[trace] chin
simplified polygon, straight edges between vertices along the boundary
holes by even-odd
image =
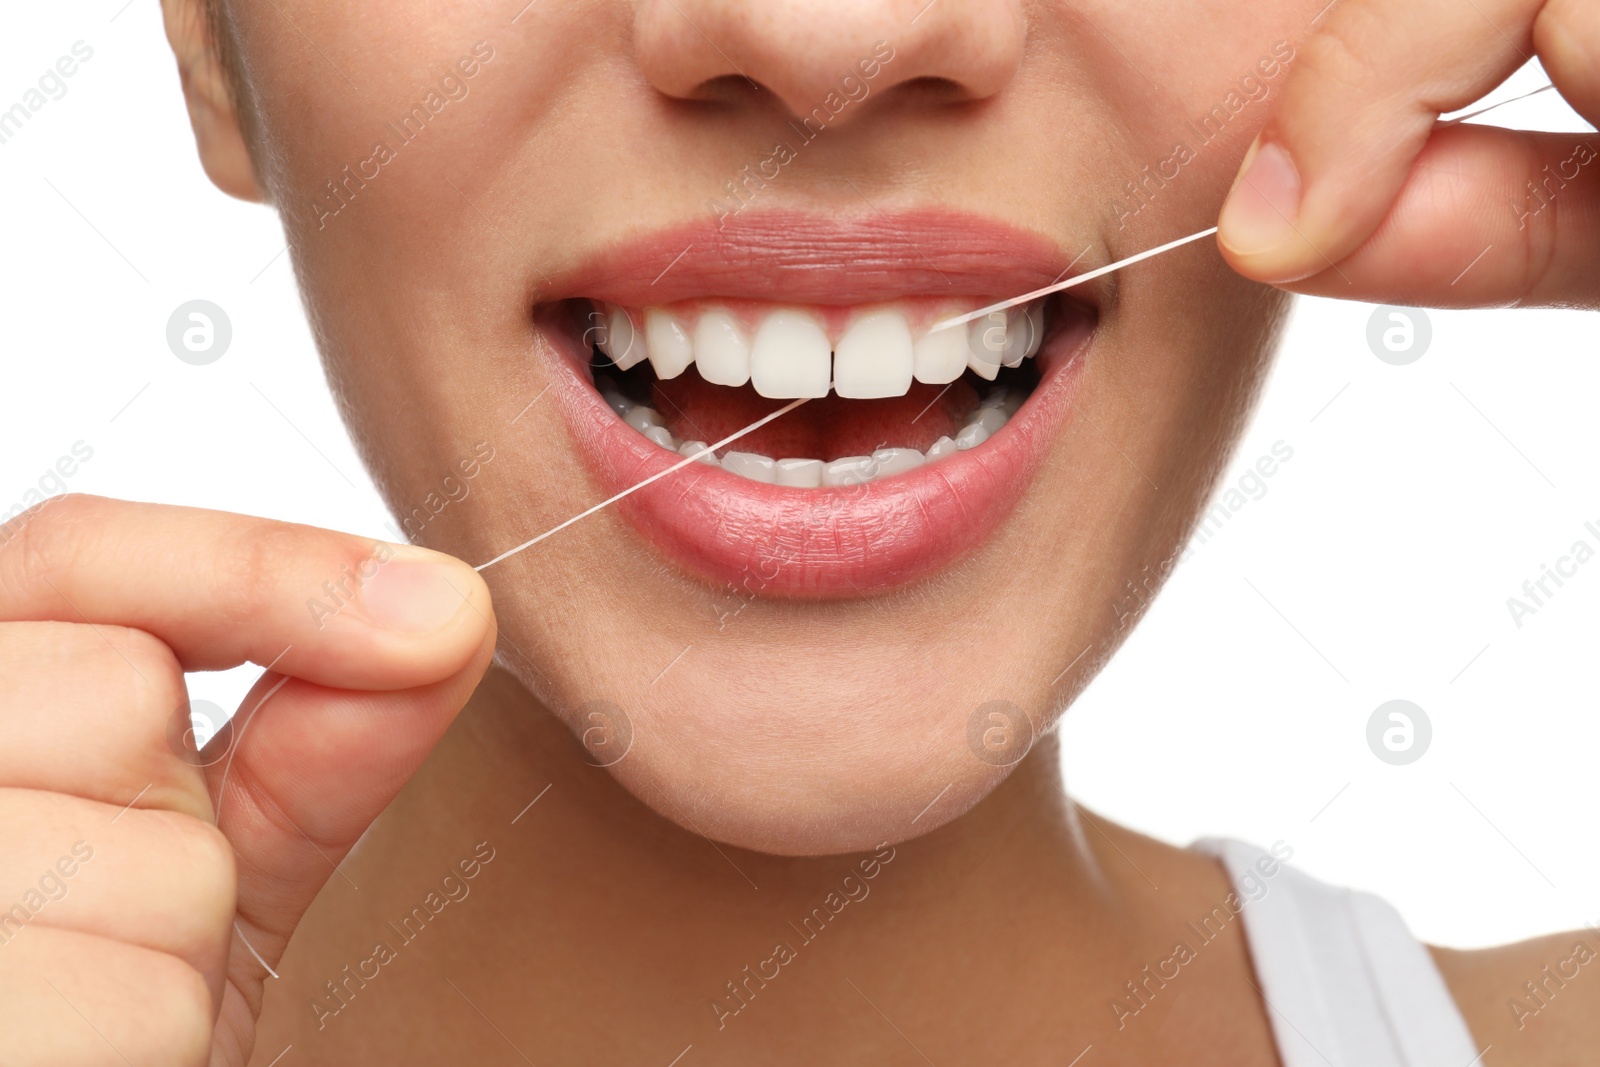
[[[1036,735],[1032,722],[997,719],[994,711],[944,691],[913,700],[898,685],[863,685],[853,693],[792,675],[760,683],[710,685],[704,676],[688,677],[626,713],[633,734],[627,754],[604,755],[599,745],[585,755],[595,764],[619,757],[607,767],[621,785],[666,818],[689,831],[737,848],[784,856],[818,856],[868,850],[923,835],[966,813],[1006,777]],[[971,736],[975,717],[988,731],[1015,729],[1003,751],[993,739],[987,753],[973,747]],[[581,741],[587,731],[593,744],[598,717],[592,704],[566,723]]]

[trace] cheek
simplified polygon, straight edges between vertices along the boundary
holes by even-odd
[[[1311,23],[1324,9],[1326,0],[1279,0],[1251,6],[1249,20],[1240,20],[1237,6],[1222,0],[1167,0],[1133,9],[1112,0],[1073,4],[1063,18],[1084,23],[1063,28],[1086,53],[1080,60],[1093,77],[1101,97],[1119,102],[1114,124],[1120,137],[1119,158],[1109,165],[1111,200],[1106,209],[1121,230],[1138,222],[1140,239],[1129,250],[1167,240],[1211,222],[1246,150],[1268,116],[1275,89],[1284,82],[1298,42],[1311,32]],[[1187,205],[1175,213],[1155,207]],[[1108,42],[1112,48],[1094,47],[1095,42]],[[1153,214],[1161,224],[1148,227]]]

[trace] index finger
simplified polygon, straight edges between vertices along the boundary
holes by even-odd
[[[327,687],[383,691],[414,688],[453,675],[476,654],[491,623],[489,589],[467,564],[441,553],[283,522],[200,509],[136,503],[72,494],[32,509],[0,528],[0,621],[54,621],[121,625],[149,632],[171,647],[185,671],[216,670],[253,662]]]
[[[1232,266],[1249,277],[1279,285],[1336,268],[1382,224],[1442,113],[1465,106],[1492,89],[1532,56],[1533,23],[1543,4],[1537,0],[1346,0],[1302,46],[1274,111],[1251,148],[1219,219],[1219,244]]]

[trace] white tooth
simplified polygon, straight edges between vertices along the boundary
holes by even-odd
[[[930,462],[955,452],[958,448],[955,441],[948,436],[942,436],[930,446],[926,454],[926,458]]]
[[[767,456],[752,453],[738,452],[729,452],[723,457],[722,464],[725,470],[757,482],[772,483],[775,479],[775,461]]]
[[[827,487],[854,486],[870,481],[876,469],[876,463],[870,455],[841,458],[830,462],[824,466],[822,474],[822,486]]]
[[[819,323],[807,315],[798,311],[780,310],[768,314],[756,332],[751,349],[751,382],[757,394],[770,398],[817,398],[828,395],[831,375],[831,346]]]
[[[670,451],[677,451],[678,443],[671,433],[663,426],[652,426],[643,431],[645,436],[659,446]]]
[[[872,458],[877,465],[875,477],[881,478],[890,476],[914,469],[922,465],[927,460],[921,451],[913,448],[886,448],[875,451]]]
[[[640,405],[633,407],[623,415],[623,421],[640,433],[645,433],[650,427],[664,425],[659,413],[654,409],[647,406]]]
[[[968,366],[967,331],[966,327],[948,327],[925,335],[913,344],[913,364],[915,380],[927,384],[946,384],[960,377]]]
[[[1029,327],[1028,347],[1025,354],[1031,357],[1037,353],[1041,347],[1044,330],[1044,304],[1042,300],[1037,300],[1027,305],[1027,312]]]
[[[1012,390],[1002,386],[991,386],[980,403],[979,408],[990,408],[1003,407]]]
[[[611,310],[607,331],[608,353],[619,370],[631,369],[645,358],[645,346],[637,336],[628,312],[619,306]]]
[[[646,308],[645,313],[645,337],[649,360],[658,378],[665,380],[677,377],[695,359],[693,341],[675,315],[660,308]]]
[[[691,457],[714,466],[721,466],[714,452],[710,450],[706,442],[700,441],[689,441],[680,445],[677,450],[683,457]]]
[[[1020,391],[1011,391],[1007,393],[1005,403],[1002,409],[1005,413],[1008,419],[1016,414],[1026,399]]]
[[[968,425],[978,425],[984,429],[986,437],[992,435],[1000,429],[1007,422],[1007,415],[1002,407],[983,407],[978,410],[975,418]]]
[[[597,374],[595,378],[595,386],[604,401],[620,416],[624,416],[634,405],[632,401],[623,396],[612,378],[603,374]]]
[[[1015,307],[1007,311],[1007,321],[1002,359],[1003,365],[1007,367],[1018,367],[1026,356],[1030,326],[1025,308]]]
[[[899,311],[885,310],[866,314],[851,324],[835,348],[833,370],[834,390],[839,396],[849,398],[880,398],[906,395],[913,378],[913,345],[906,319]]]
[[[958,433],[955,439],[955,444],[958,450],[967,450],[983,443],[988,437],[990,433],[980,424],[974,423],[966,426]]]
[[[1005,312],[997,311],[967,323],[968,366],[981,377],[988,380],[994,380],[1001,365],[1005,344]]]
[[[809,488],[816,488],[822,485],[824,465],[821,460],[804,458],[787,458],[776,461],[776,484],[783,486]]]
[[[750,347],[740,327],[726,311],[715,310],[702,315],[697,325],[694,337],[694,361],[701,377],[709,383],[733,387],[744,386],[750,379]]]

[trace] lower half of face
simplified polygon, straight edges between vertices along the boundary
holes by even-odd
[[[1115,5],[943,5],[913,25],[894,4],[839,5],[831,34],[785,24],[786,4],[760,15],[678,4],[737,74],[661,27],[652,3],[544,3],[522,13],[486,3],[365,18],[352,4],[241,4],[235,12],[268,187],[287,223],[302,284],[339,400],[406,536],[479,564],[548,534],[486,569],[501,627],[501,659],[624,785],[668,818],[734,845],[797,855],[849,850],[912,837],[964,812],[1014,767],[1120,641],[1166,575],[1248,409],[1283,309],[1280,299],[1231,275],[1204,241],[1083,286],[951,324],[992,304],[1208,226],[1311,12],[1286,3],[1246,32],[1174,2],[1154,24]],[[1129,63],[1163,74],[1158,89]]]

